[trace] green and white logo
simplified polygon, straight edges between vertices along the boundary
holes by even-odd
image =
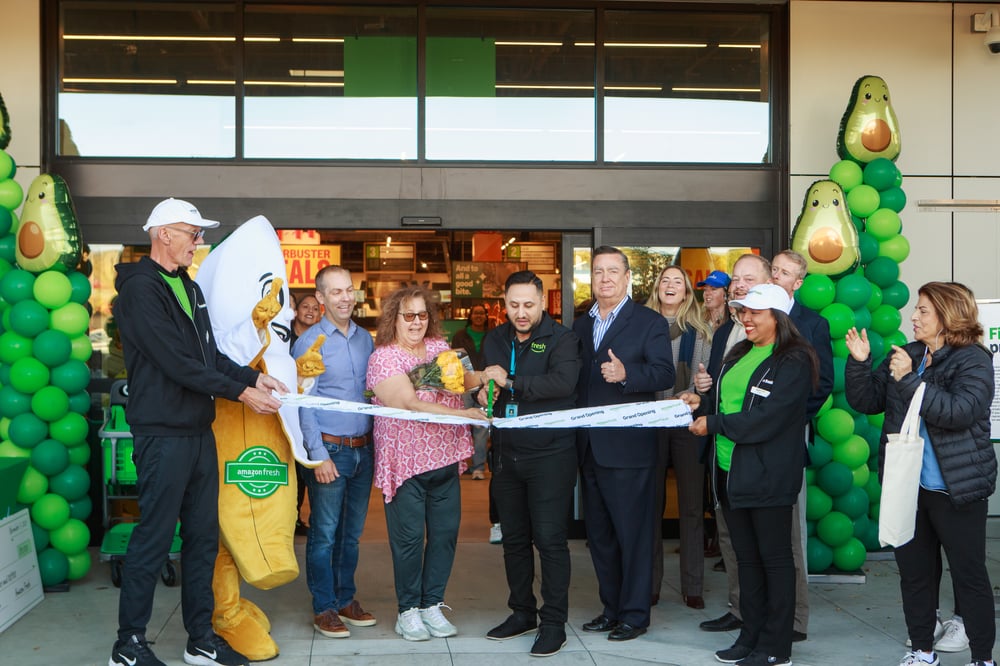
[[[263,446],[255,446],[246,450],[234,461],[227,461],[225,467],[224,483],[237,485],[242,492],[253,498],[265,498],[276,492],[279,486],[288,485],[288,465],[280,461],[272,450]]]

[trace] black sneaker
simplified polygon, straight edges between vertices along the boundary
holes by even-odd
[[[557,654],[566,644],[566,636],[564,628],[559,626],[546,626],[544,625],[539,628],[536,638],[530,651],[530,655],[534,657],[545,657]]]
[[[118,639],[114,646],[107,666],[166,666],[166,664],[158,659],[150,648],[149,644],[143,635],[133,634],[127,640]]]
[[[195,666],[249,666],[249,659],[235,650],[221,637],[213,633],[207,637],[198,641],[188,640],[184,658],[185,663]]]
[[[749,657],[754,652],[752,648],[738,644],[734,644],[729,648],[715,652],[715,656],[716,660],[722,663],[736,663]]]
[[[502,623],[488,632],[486,638],[491,640],[502,641],[514,638],[530,632],[537,628],[537,622],[533,619],[528,619],[512,614]]]

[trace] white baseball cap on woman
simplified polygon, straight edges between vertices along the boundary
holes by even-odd
[[[788,314],[792,308],[793,302],[783,287],[769,283],[764,283],[752,287],[744,298],[730,302],[730,306],[738,306],[748,308],[753,310],[776,309]]]
[[[184,223],[203,228],[214,228],[220,226],[220,222],[203,218],[197,208],[192,204],[184,200],[169,198],[162,201],[155,206],[142,229],[147,232],[150,228],[177,223]]]

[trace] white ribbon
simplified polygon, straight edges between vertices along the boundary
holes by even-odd
[[[630,403],[538,413],[508,418],[493,418],[490,423],[497,428],[571,428],[666,427],[680,427],[689,425],[693,420],[690,407],[681,400],[673,399],[651,402]],[[372,405],[316,396],[289,393],[277,397],[285,405],[394,418],[404,420],[447,424],[484,425],[484,421],[466,417],[443,415]]]

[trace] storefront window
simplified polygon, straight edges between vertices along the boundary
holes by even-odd
[[[563,10],[484,9],[480,10],[428,8],[427,15],[426,74],[426,155],[428,160],[589,161],[595,160],[594,12]]]
[[[765,163],[770,161],[770,122],[768,62],[768,16],[760,14],[693,14],[641,11],[608,11],[606,15],[604,111],[605,162]]]
[[[235,52],[234,15],[232,5],[159,5],[71,3],[61,3],[61,44],[57,103],[59,131],[58,154],[69,156],[232,158],[235,154],[234,73]]]
[[[417,65],[416,10],[412,8],[247,6],[246,14],[245,156],[249,158],[271,158],[380,159],[411,160],[417,157]]]

